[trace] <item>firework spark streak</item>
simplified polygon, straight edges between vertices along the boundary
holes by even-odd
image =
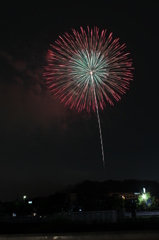
[[[51,45],[52,50],[49,50],[49,62],[45,72],[46,82],[49,87],[51,92],[59,99],[71,108],[75,108],[79,111],[86,110],[89,112],[92,110],[97,112],[103,160],[103,165],[105,165],[101,127],[99,115],[99,108],[103,110],[106,106],[106,104],[114,105],[114,100],[118,102],[121,98],[121,95],[125,94],[129,88],[130,82],[133,78],[132,73],[132,60],[128,58],[129,53],[125,53],[124,51],[126,47],[125,44],[121,45],[119,43],[119,39],[112,39],[112,32],[106,39],[106,30],[103,30],[100,35],[97,26],[92,29],[87,28],[87,32],[81,27],[80,32],[73,29],[71,34],[65,33],[61,38],[61,36],[56,40],[54,45]]]

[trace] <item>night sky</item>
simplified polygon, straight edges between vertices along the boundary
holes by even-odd
[[[60,191],[68,185],[73,185],[84,180],[103,181],[108,179],[119,180],[129,179],[150,180],[155,180],[159,182],[159,145],[158,141],[159,129],[158,95],[159,89],[158,65],[159,47],[159,28],[158,1],[132,1],[53,1],[0,1],[0,127],[0,201],[11,201],[25,194],[30,197],[54,194],[55,191]],[[66,107],[57,100],[47,89],[43,75],[44,68],[47,64],[48,50],[57,38],[65,32],[71,33],[72,28],[80,31],[80,26],[86,29],[87,25],[91,27],[98,26],[100,30],[107,29],[108,33],[113,32],[113,38],[119,37],[121,44],[125,43],[130,56],[133,60],[133,80],[130,85],[130,89],[122,98],[120,102],[116,102],[114,106],[108,106],[100,114],[106,165],[104,173],[103,167],[97,118],[96,113],[89,113],[85,112],[79,113]]]

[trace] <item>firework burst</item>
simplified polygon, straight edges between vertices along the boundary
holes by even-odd
[[[99,29],[96,27],[92,29],[87,28],[87,33],[81,26],[81,31],[80,33],[73,29],[73,34],[64,33],[63,37],[59,36],[54,45],[51,45],[52,50],[50,52],[49,63],[44,74],[47,80],[46,81],[49,86],[51,92],[58,98],[67,105],[70,105],[71,108],[75,107],[79,111],[86,109],[89,113],[91,109],[95,111],[96,107],[94,88],[96,95],[96,99],[99,107],[103,110],[107,103],[114,105],[114,100],[118,101],[121,97],[129,88],[129,84],[132,79],[132,60],[128,58],[129,53],[124,53],[125,48],[125,44],[121,45],[119,43],[119,39],[112,40],[112,32],[106,39],[106,30],[103,30],[99,35]]]
[[[125,53],[125,44],[121,45],[119,43],[119,38],[112,40],[112,34],[111,32],[107,38],[105,29],[99,35],[99,30],[96,26],[92,29],[87,28],[87,32],[81,27],[80,32],[73,29],[71,34],[65,33],[62,37],[60,36],[51,47],[49,51],[49,56],[48,65],[44,74],[46,78],[46,82],[54,96],[58,98],[67,105],[70,105],[70,108],[75,108],[79,111],[86,110],[89,112],[92,110],[97,112],[103,159],[103,165],[104,163],[104,154],[100,121],[99,114],[99,108],[103,110],[106,106],[106,104],[114,105],[114,100],[118,101],[121,99],[121,95],[125,94],[129,88],[130,82],[133,78],[132,73],[132,60],[128,58],[129,53]]]

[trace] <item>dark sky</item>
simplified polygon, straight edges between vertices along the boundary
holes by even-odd
[[[159,128],[158,95],[159,89],[158,76],[159,32],[158,1],[149,1],[149,5],[146,1],[93,1],[89,4],[88,1],[44,1],[6,1],[0,1],[0,127],[0,201],[7,201],[16,199],[18,193],[20,199],[23,194],[32,197],[51,194],[69,184],[73,185],[84,180],[104,181],[108,179],[119,180],[129,179],[150,180],[159,180],[159,146],[158,142]],[[50,46],[57,38],[65,32],[71,33],[71,28],[79,29],[81,25],[85,29],[87,25],[91,27],[98,26],[100,30],[107,29],[108,33],[113,32],[114,38],[119,37],[121,44],[125,43],[133,61],[133,80],[130,85],[130,89],[114,107],[108,106],[100,114],[105,156],[106,170],[103,169],[97,117],[95,113],[79,113],[66,107],[53,97],[47,89],[43,75],[44,67],[47,63],[47,52]]]

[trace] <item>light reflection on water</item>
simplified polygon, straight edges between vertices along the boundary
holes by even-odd
[[[37,235],[31,234],[33,235],[0,235],[0,240],[143,240],[141,239],[148,240],[155,240],[159,239],[159,231],[138,231],[134,232],[114,232],[92,233],[87,233],[59,234],[55,235],[55,234]]]

